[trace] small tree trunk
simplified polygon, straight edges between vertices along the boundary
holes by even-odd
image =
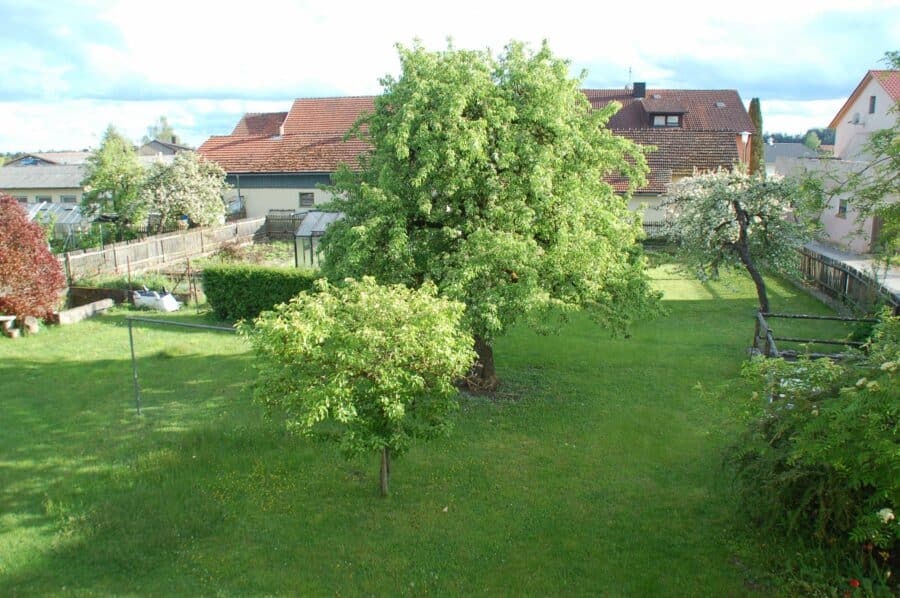
[[[750,252],[747,231],[749,224],[749,216],[738,201],[734,201],[733,205],[739,224],[739,237],[737,245],[738,253],[742,262],[753,280],[757,292],[760,311],[765,312],[770,312],[766,289],[765,283],[761,274],[753,262]]]
[[[383,447],[382,452],[380,476],[380,482],[381,496],[386,497],[389,493],[390,462],[390,453],[389,448]]]
[[[477,354],[477,362],[473,365],[470,375],[474,386],[479,390],[491,391],[497,388],[498,382],[496,374],[492,347],[480,336],[475,336],[475,344],[474,348]]]

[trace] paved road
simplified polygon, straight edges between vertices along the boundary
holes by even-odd
[[[857,254],[825,244],[813,240],[806,246],[812,250],[831,258],[842,262],[854,268],[862,273],[870,274],[877,262],[870,256]],[[885,277],[883,265],[879,265],[878,274],[878,279],[882,282],[883,286],[895,294],[900,296],[900,268],[893,264]]]

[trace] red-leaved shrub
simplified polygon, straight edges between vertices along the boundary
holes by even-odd
[[[67,285],[59,263],[49,250],[43,229],[38,223],[29,221],[26,212],[18,202],[9,196],[0,194],[0,314],[20,316],[48,317],[59,302],[59,292]]]

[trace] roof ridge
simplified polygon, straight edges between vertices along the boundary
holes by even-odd
[[[377,94],[373,95],[353,95],[349,96],[345,95],[341,96],[327,96],[305,97],[298,97],[293,100],[295,102],[303,100],[315,100],[338,99],[367,99],[371,98],[373,99],[379,96],[381,94]]]

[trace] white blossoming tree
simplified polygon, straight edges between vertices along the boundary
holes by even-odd
[[[174,224],[179,217],[186,215],[192,222],[203,225],[210,225],[219,222],[225,213],[225,206],[222,197],[228,186],[225,180],[226,172],[217,164],[205,159],[198,153],[187,151],[176,154],[172,163],[157,162],[150,167],[140,190],[138,200],[134,205],[134,222],[151,212],[158,212],[161,216],[159,227]]]
[[[818,226],[818,215],[821,210],[821,198],[788,179],[752,177],[742,172],[722,170],[683,179],[671,185],[665,202],[667,235],[677,244],[679,256],[684,264],[695,271],[702,278],[715,277],[720,267],[732,266],[745,268],[755,284],[761,311],[769,312],[769,303],[762,271],[790,272],[795,266],[798,256],[797,249],[810,239]]]

